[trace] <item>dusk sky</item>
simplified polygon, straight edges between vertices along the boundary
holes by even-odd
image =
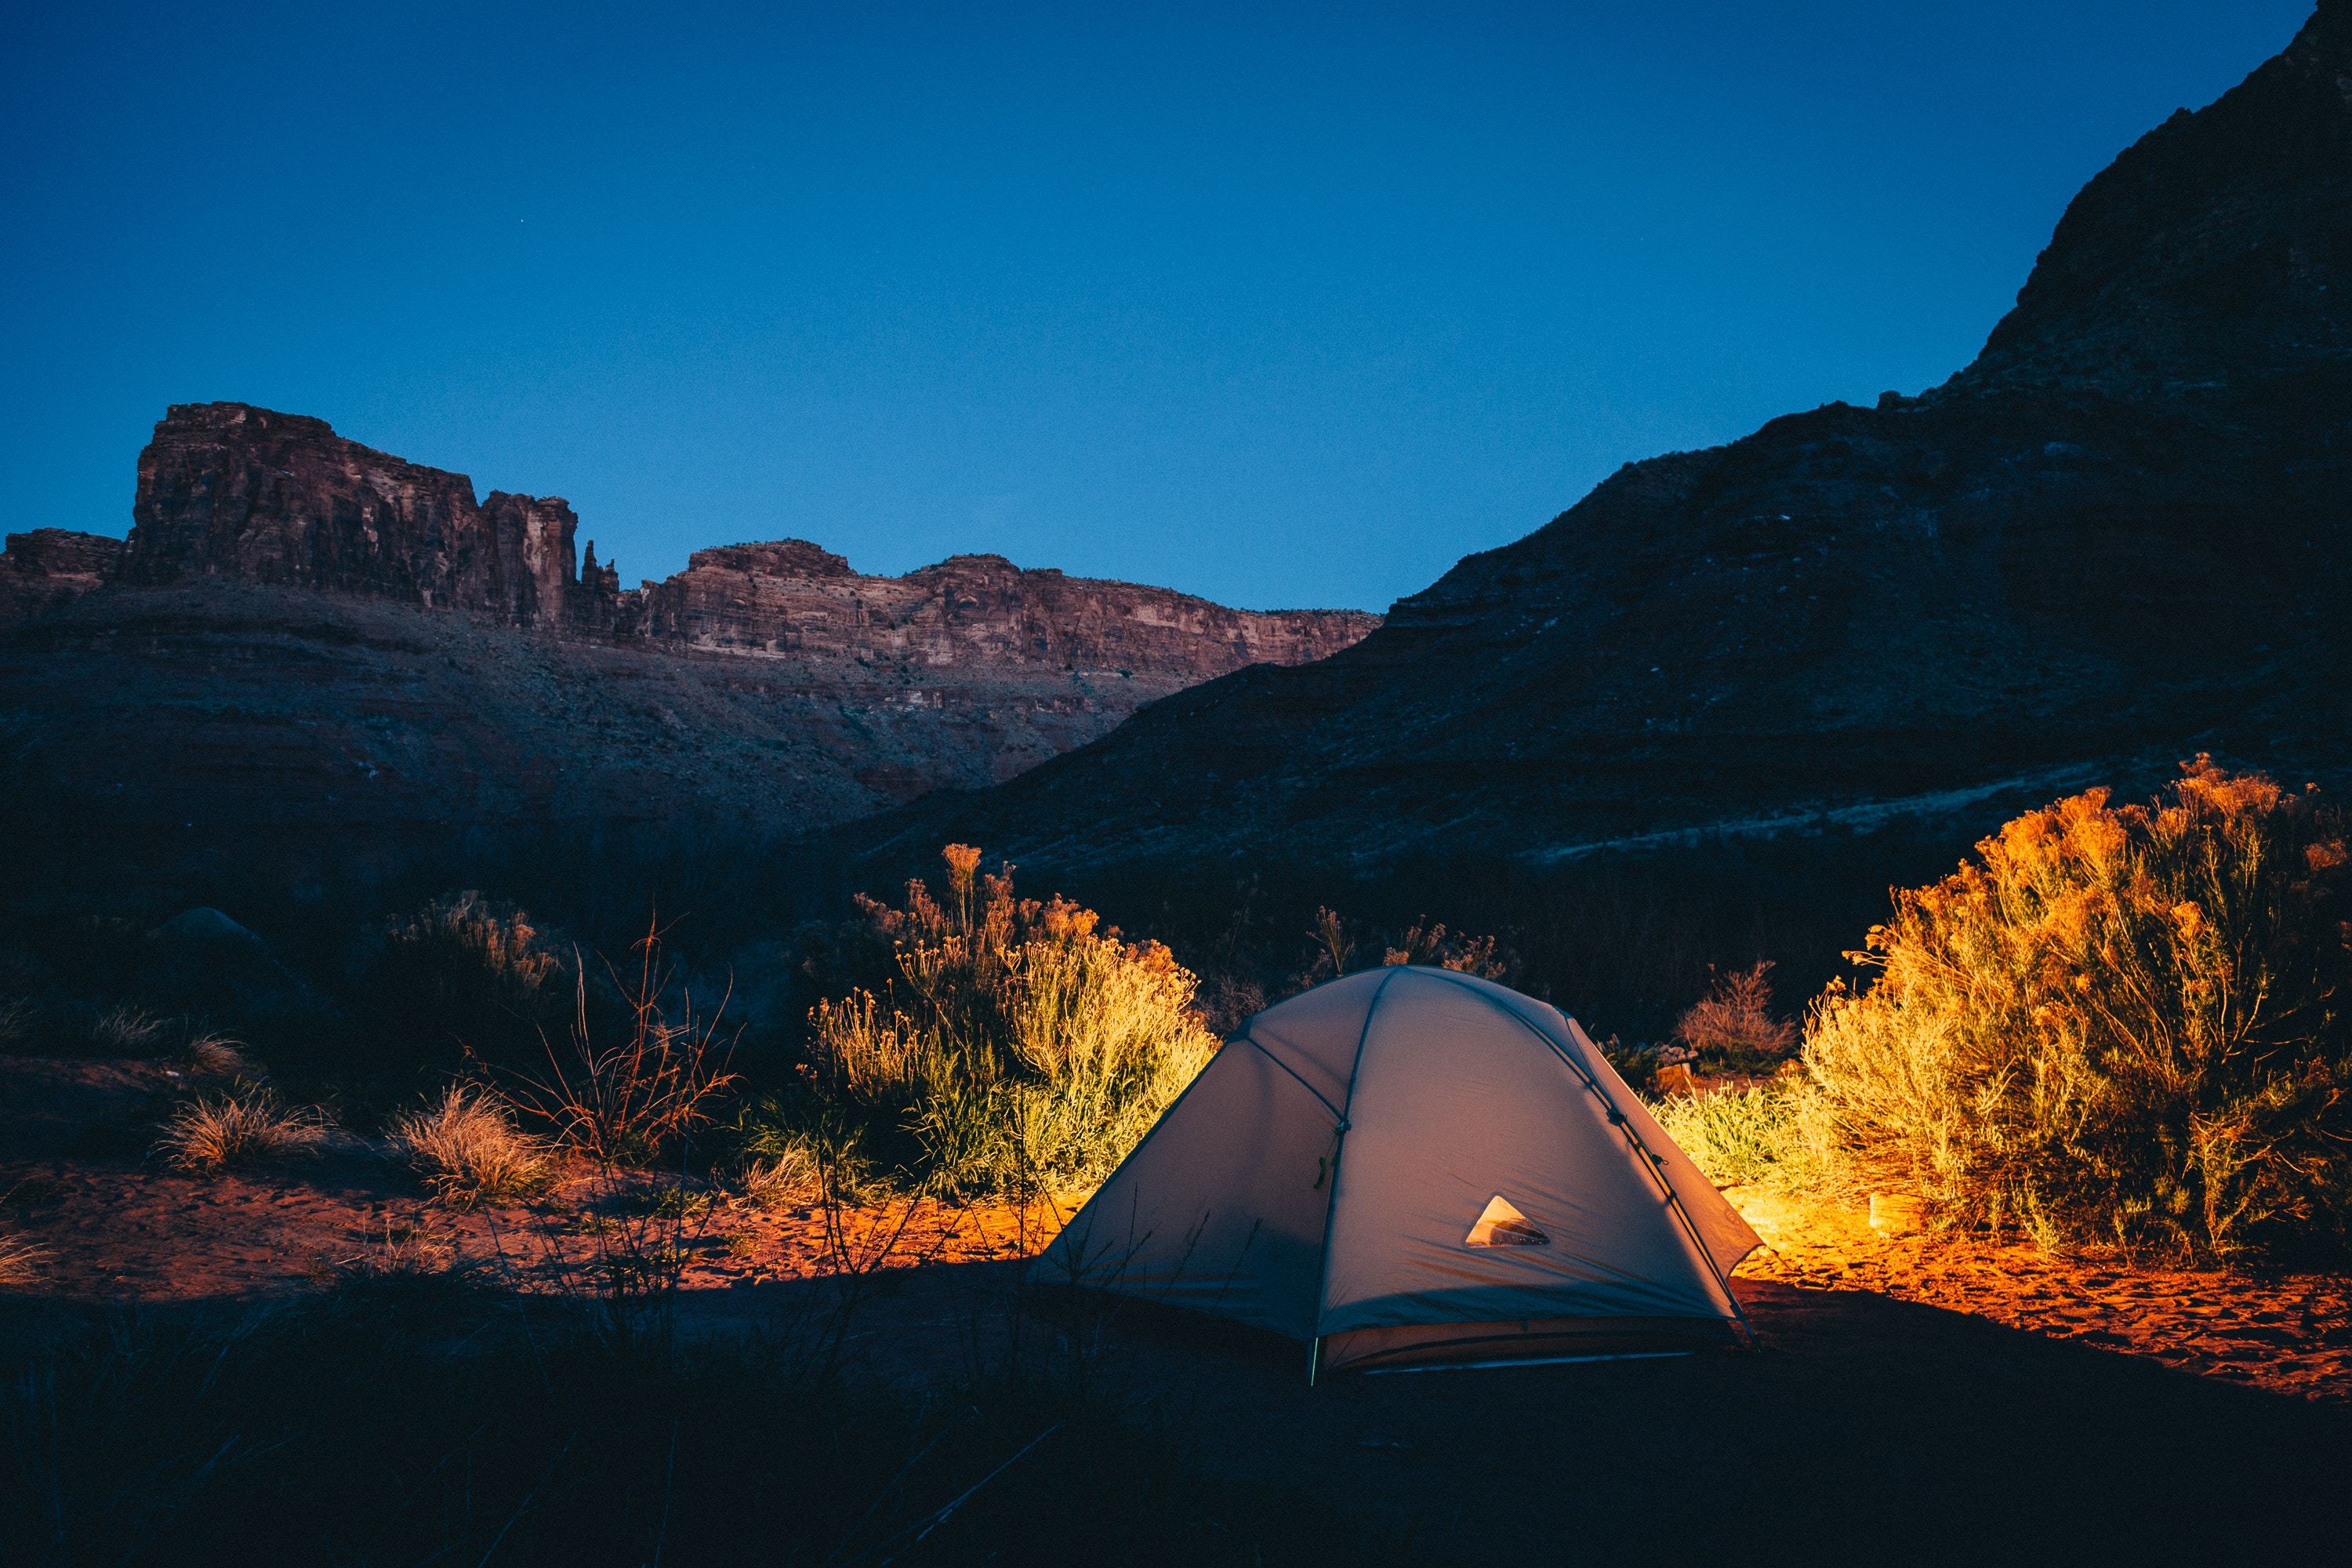
[[[1538,528],[1623,461],[1734,438],[1780,413],[1937,384],[1973,355],[2079,184],[2176,108],[2203,106],[2288,41],[2307,0],[1969,0],[1692,4],[1386,7],[341,5],[13,5],[0,29],[1,528],[128,529],[136,454],[168,403],[236,399],[324,417],[347,437],[505,489],[567,496],[626,583],[675,571],[697,546],[798,535],[894,574],[961,551],[1178,587],[1243,605],[1387,605],[1454,562]]]

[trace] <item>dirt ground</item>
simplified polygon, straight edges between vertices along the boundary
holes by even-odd
[[[1745,1561],[2111,1560],[2128,1550],[2154,1560],[2340,1559],[2348,1549],[2333,1515],[2352,1445],[2352,1277],[2147,1270],[2052,1258],[2026,1247],[1950,1235],[1879,1236],[1859,1213],[1735,1193],[1768,1243],[1736,1279],[1760,1348],[1665,1360],[1331,1379],[1309,1391],[1303,1348],[1175,1314],[1099,1303],[1045,1314],[1019,1292],[1017,1258],[1049,1238],[1078,1194],[1029,1207],[881,1205],[844,1214],[721,1203],[687,1226],[686,1320],[710,1329],[761,1328],[837,1301],[846,1270],[863,1298],[855,1334],[881,1376],[918,1384],[968,1373],[982,1344],[1064,1358],[1157,1421],[1196,1437],[1213,1468],[1350,1498],[1441,1562],[1610,1561],[1736,1550]],[[467,1266],[543,1289],[593,1246],[578,1218],[597,1194],[576,1184],[539,1206],[457,1215],[429,1203],[408,1173],[358,1139],[302,1164],[200,1181],[163,1171],[142,1155],[155,1105],[181,1085],[151,1063],[0,1059],[0,1233],[40,1248],[37,1278],[5,1293],[55,1303],[237,1304],[310,1290],[352,1269]]]

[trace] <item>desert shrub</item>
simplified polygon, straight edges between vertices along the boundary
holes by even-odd
[[[1294,991],[1339,977],[1362,965],[1358,959],[1377,952],[1383,967],[1412,964],[1449,969],[1506,983],[1516,973],[1518,960],[1494,936],[1474,936],[1422,917],[1400,928],[1383,929],[1347,919],[1330,908],[1318,906],[1306,932],[1307,963],[1290,981]]]
[[[269,1090],[257,1087],[233,1093],[203,1095],[180,1106],[163,1123],[155,1147],[173,1168],[191,1174],[210,1174],[246,1165],[315,1153],[326,1137],[323,1119],[312,1109],[285,1107]]]
[[[569,1050],[544,1046],[545,1069],[507,1074],[516,1109],[546,1126],[555,1142],[583,1153],[601,1167],[642,1166],[709,1122],[714,1103],[736,1080],[730,1069],[733,1037],[724,1031],[725,1003],[705,1016],[667,956],[657,921],[635,945],[632,973],[608,966],[605,978],[624,998],[621,1025],[612,1027],[592,1009],[585,974],[576,976]]]
[[[1059,899],[1017,899],[1010,874],[980,875],[978,850],[952,844],[943,852],[950,874],[943,900],[919,880],[909,882],[902,909],[861,897],[862,919],[890,945],[894,973],[880,983],[819,1004],[811,1016],[810,1065],[821,1093],[884,1139],[910,1139],[907,1169],[957,1192],[1076,1183],[1102,1176],[1125,1155],[1217,1047],[1192,1011],[1196,980],[1158,942],[1127,943],[1093,911]]]
[[[1712,971],[1708,994],[1681,1015],[1675,1027],[1675,1037],[1713,1065],[1735,1068],[1765,1067],[1788,1055],[1799,1041],[1796,1024],[1774,1015],[1770,973],[1774,966],[1770,960],[1760,960],[1747,969],[1724,973]]]
[[[753,1156],[743,1162],[735,1184],[744,1201],[758,1208],[796,1207],[814,1204],[824,1193],[824,1168],[819,1151],[805,1141],[783,1141],[778,1153]]]
[[[2260,775],[2230,775],[2202,758],[2152,805],[2116,806],[2097,789],[2024,815],[1978,846],[1978,858],[1936,885],[1899,893],[1894,916],[1856,956],[1878,973],[1859,994],[1833,986],[1808,1020],[1806,1120],[1820,1146],[1850,1172],[1913,1183],[1948,1214],[1971,1222],[2020,1223],[2050,1246],[2106,1241],[2206,1257],[2344,1236],[2352,1213],[2352,931],[2344,822],[2311,793],[2291,794]]]
[[[552,1175],[552,1164],[543,1146],[520,1131],[506,1102],[493,1092],[478,1086],[453,1084],[446,1089],[438,1101],[395,1117],[387,1129],[390,1141],[438,1197],[457,1207],[524,1195],[544,1189]]]
[[[0,999],[0,1052],[18,1050],[29,1045],[36,1037],[39,1020],[38,1009],[30,1002],[16,998]]]
[[[542,1028],[561,1022],[578,979],[562,944],[516,906],[467,891],[427,904],[412,916],[392,921],[381,932],[371,975],[374,1004],[390,1029],[422,1035],[432,1044],[457,1044],[493,1058],[536,1049]]]
[[[1782,1193],[1802,1192],[1821,1184],[1823,1174],[1818,1155],[1801,1122],[1801,1088],[1792,1083],[1777,1083],[1668,1095],[1648,1104],[1669,1136],[1693,1159],[1708,1179],[1719,1187],[1750,1186]]]

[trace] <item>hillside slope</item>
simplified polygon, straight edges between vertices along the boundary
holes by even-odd
[[[2137,786],[2199,749],[2304,778],[2342,779],[2347,760],[2347,594],[2352,594],[2352,0],[2327,0],[2286,49],[2205,110],[2178,114],[2124,153],[2075,198],[2017,300],[1974,363],[1925,395],[1791,415],[1730,446],[1631,464],[1543,530],[1466,560],[1337,657],[1298,668],[1253,668],[1162,700],[1097,743],[977,796],[936,799],[856,832],[857,849],[898,864],[950,836],[1064,868],[1263,853],[1371,865],[1410,851],[1477,851],[1548,863],[1604,847],[1912,817],[1982,824],[2001,805],[2097,778]]]

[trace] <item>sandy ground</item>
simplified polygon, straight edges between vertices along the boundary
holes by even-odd
[[[356,1139],[303,1163],[204,1179],[175,1175],[142,1155],[143,1126],[184,1080],[149,1062],[0,1058],[0,1234],[13,1234],[47,1252],[36,1290],[69,1299],[220,1300],[314,1287],[347,1269],[466,1261],[540,1286],[594,1257],[593,1237],[579,1221],[608,1195],[577,1178],[544,1203],[463,1215],[430,1202],[399,1164]],[[2352,1403],[2352,1276],[2167,1270],[2052,1258],[2029,1247],[1950,1234],[1879,1235],[1860,1210],[1733,1193],[1768,1246],[1740,1267],[1739,1278],[1819,1291],[1861,1292],[1972,1314],[2011,1327],[2147,1359],[2193,1373],[2326,1402]],[[884,1204],[830,1215],[815,1205],[761,1208],[726,1200],[681,1226],[687,1290],[728,1289],[856,1269],[965,1263],[1021,1257],[1046,1241],[1085,1194],[1063,1193],[1027,1206]]]
[[[1330,1379],[1308,1391],[1303,1348],[1180,1315],[1112,1303],[1045,1310],[1019,1291],[1017,1258],[1050,1237],[1077,1194],[1030,1207],[881,1205],[840,1215],[722,1204],[686,1227],[685,1321],[713,1330],[774,1327],[836,1308],[853,1279],[858,1316],[845,1340],[895,1383],[945,1384],[1006,1352],[1054,1357],[1199,1441],[1213,1468],[1350,1498],[1441,1562],[1677,1561],[1702,1552],[1738,1552],[1744,1561],[2176,1560],[2339,1560],[2347,1549],[2335,1502],[2352,1448],[2352,1277],[2129,1269],[2050,1258],[2028,1248],[1951,1235],[1878,1236],[1858,1213],[1735,1193],[1768,1243],[1736,1280],[1761,1348],[1663,1361]],[[158,1104],[181,1085],[146,1063],[0,1061],[0,1230],[45,1252],[36,1280],[0,1293],[56,1302],[241,1303],[313,1289],[347,1270],[470,1264],[543,1289],[594,1250],[578,1218],[599,1194],[577,1182],[541,1206],[457,1215],[428,1202],[407,1172],[356,1139],[303,1164],[201,1181],[161,1171],[139,1151]]]

